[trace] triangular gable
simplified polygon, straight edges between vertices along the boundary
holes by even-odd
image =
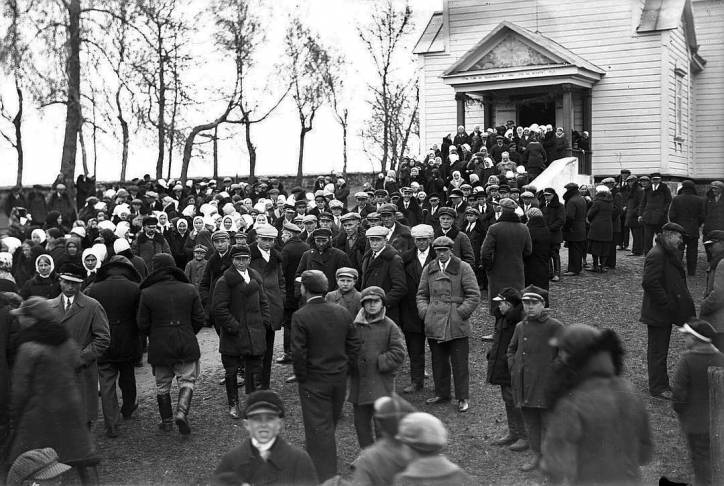
[[[603,76],[605,71],[568,50],[551,39],[507,21],[503,21],[447,70],[443,73],[443,77],[463,73],[526,67],[544,66],[548,67],[559,66],[575,66]]]

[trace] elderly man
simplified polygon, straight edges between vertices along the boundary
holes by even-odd
[[[386,238],[390,230],[382,226],[368,228],[366,235],[369,245],[362,262],[361,288],[364,289],[371,286],[381,287],[385,292],[386,296],[385,301],[387,311],[386,315],[396,323],[400,323],[399,303],[407,291],[407,287],[402,259],[397,251],[389,245]]]
[[[403,252],[413,246],[412,240],[409,227],[401,224],[396,221],[397,217],[397,205],[389,203],[381,206],[378,210],[379,216],[383,226],[387,228],[389,232],[386,238],[389,243],[399,252]]]
[[[687,285],[686,276],[682,261],[681,247],[687,232],[677,223],[668,223],[663,225],[661,235],[656,238],[656,246],[646,255],[642,285],[644,292],[640,321],[647,326],[648,332],[647,358],[649,391],[652,396],[671,400],[671,392],[667,370],[667,359],[672,325],[680,326],[695,314],[695,307]]]
[[[80,360],[82,366],[77,376],[89,428],[97,417],[98,401],[98,368],[97,361],[109,347],[111,342],[109,322],[105,311],[98,301],[80,292],[80,287],[87,272],[75,264],[64,264],[59,270],[61,294],[50,301],[51,305],[61,317],[60,323],[68,330],[71,338],[75,340],[81,349]]]
[[[341,250],[331,247],[332,231],[324,228],[317,228],[311,235],[312,244],[310,249],[303,254],[296,271],[295,276],[297,279],[305,270],[319,270],[323,272],[327,278],[330,286],[330,291],[336,289],[336,270],[342,267],[348,267],[352,266],[349,256]]]
[[[416,225],[422,221],[422,212],[417,199],[413,197],[413,190],[409,187],[405,187],[401,188],[402,198],[397,204],[398,209],[411,227]]]
[[[480,293],[475,274],[471,266],[452,254],[453,242],[450,238],[443,236],[434,239],[433,246],[437,258],[428,264],[423,270],[416,298],[419,317],[424,320],[425,329],[432,355],[433,377],[435,385],[435,396],[425,400],[428,405],[451,401],[450,378],[451,365],[455,387],[455,394],[458,401],[458,412],[466,412],[469,408],[469,370],[468,366],[469,338],[472,333],[470,318],[480,302]]]
[[[701,305],[700,315],[701,319],[708,321],[716,331],[716,335],[713,340],[713,344],[720,350],[724,350],[724,230],[715,230],[709,232],[709,238],[704,243],[711,257],[707,272],[706,287],[703,301]]]
[[[425,340],[424,323],[417,313],[416,296],[423,270],[427,264],[434,260],[435,254],[431,247],[434,236],[434,231],[431,225],[417,225],[410,230],[415,243],[415,247],[402,254],[407,287],[407,291],[400,303],[400,325],[404,334],[410,363],[410,373],[411,383],[403,389],[403,393],[411,393],[422,390],[424,386],[425,356]]]
[[[472,266],[475,262],[475,255],[469,237],[465,232],[460,230],[457,221],[457,215],[454,208],[444,207],[439,210],[439,225],[435,231],[435,237],[445,236],[454,241],[453,252],[454,255]]]
[[[132,249],[135,254],[141,257],[150,269],[152,257],[159,253],[164,253],[171,254],[171,249],[165,237],[158,232],[158,219],[154,216],[145,216],[143,219],[143,226],[142,230],[132,244]]]
[[[669,207],[672,200],[671,193],[667,185],[662,183],[661,173],[653,173],[650,175],[651,181],[650,186],[645,188],[639,210],[639,220],[643,225],[644,236],[643,239],[643,249],[645,255],[652,249],[654,236],[659,232],[666,221]]]

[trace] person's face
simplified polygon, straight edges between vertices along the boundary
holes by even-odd
[[[428,200],[433,208],[434,207],[438,206],[439,202],[439,199],[437,198],[432,198]]]
[[[258,237],[257,239],[259,248],[260,248],[265,251],[268,251],[272,249],[274,245],[275,239],[270,237]]]
[[[31,255],[32,250],[30,246],[26,244],[24,244],[21,246],[21,250],[24,257],[29,258]]]
[[[239,245],[248,243],[247,242],[246,235],[242,233],[236,233],[234,239],[235,244]]]
[[[276,414],[270,413],[257,413],[244,420],[244,425],[250,436],[261,444],[265,444],[268,443],[279,435],[282,429],[283,421]]]
[[[332,223],[332,221],[328,219],[324,218],[326,219],[322,219],[319,221],[320,227],[321,228],[331,229]]]
[[[204,259],[205,255],[205,253],[201,251],[194,251],[194,258],[198,261],[200,261]]]
[[[388,228],[392,228],[394,226],[395,222],[395,217],[396,216],[391,213],[385,213],[380,215],[380,219],[382,223],[382,225]]]
[[[314,238],[315,247],[316,246],[318,250],[322,251],[329,247],[330,242],[330,238],[322,236],[318,236]]]
[[[685,335],[684,333],[684,344],[685,348],[689,349],[693,347],[699,342],[695,337],[690,334],[686,333]]]
[[[243,272],[247,270],[250,260],[251,259],[249,255],[237,255],[232,259],[232,263],[237,270]]]
[[[427,251],[430,246],[431,241],[430,238],[414,238],[414,241],[415,245],[420,252],[424,252]]]
[[[375,197],[376,203],[381,204],[385,202],[385,197],[383,196],[377,196]]]
[[[526,315],[530,318],[537,318],[543,312],[544,308],[544,303],[536,299],[532,300],[523,300],[523,308]]]
[[[228,231],[232,229],[233,223],[229,218],[223,220],[223,226],[226,231]]]
[[[188,228],[188,226],[185,220],[179,220],[177,227],[178,231],[182,232],[182,233],[186,231]]]
[[[367,203],[367,199],[363,198],[358,198],[356,199],[358,207],[364,207]]]
[[[84,264],[86,268],[86,269],[91,270],[95,268],[97,263],[97,259],[95,255],[91,254],[89,254],[85,257],[84,262]]]
[[[204,225],[203,220],[199,219],[193,221],[193,226],[196,231],[201,231],[204,227]]]
[[[77,246],[73,244],[69,244],[66,250],[69,256],[74,256],[78,254],[78,248]]]
[[[343,228],[347,236],[352,236],[356,234],[358,230],[359,222],[355,220],[350,220],[348,221],[344,221],[343,224]]]
[[[664,238],[672,247],[676,248],[680,248],[683,243],[683,237],[680,232],[672,231],[664,231],[662,234]]]
[[[377,218],[378,219],[372,218],[368,218],[367,220],[370,226],[380,226],[381,224],[380,220]]]
[[[325,202],[324,198],[319,198],[315,199],[315,204],[318,209],[324,209],[325,203]]]
[[[439,222],[442,229],[446,230],[450,229],[454,221],[454,219],[450,216],[446,214],[439,216]]]
[[[640,181],[641,186],[644,188],[644,189],[649,187],[651,184],[652,183],[648,180],[644,180],[646,179]]]
[[[51,271],[51,267],[50,263],[46,260],[42,259],[38,262],[37,266],[38,272],[41,276],[47,276],[49,275]]]
[[[222,239],[217,239],[213,241],[213,243],[215,250],[219,253],[225,253],[228,249],[230,240],[226,238],[220,238]]]
[[[281,237],[282,242],[285,243],[292,237],[292,233],[290,231],[286,230],[282,230]]]
[[[159,223],[159,224],[164,225],[166,225],[168,221],[167,214],[165,213],[160,213],[158,217]]]
[[[511,193],[510,196],[510,198],[517,202],[519,199],[519,193]]]
[[[339,289],[344,293],[351,291],[354,287],[356,283],[354,279],[346,276],[340,276],[337,280],[337,284]]]
[[[383,304],[382,300],[378,298],[368,299],[364,301],[363,306],[366,313],[370,315],[375,315],[379,314],[382,310]]]
[[[60,279],[60,285],[62,293],[67,297],[73,297],[78,294],[81,284],[78,282],[72,282],[64,279]]]
[[[469,213],[465,215],[465,216],[468,223],[472,223],[472,222],[476,221],[477,217],[475,214]]]
[[[31,240],[37,245],[41,244],[41,237],[37,234],[32,234],[31,236]]]
[[[504,300],[505,301],[499,301],[498,304],[498,308],[499,310],[503,315],[507,313],[512,307],[512,306],[509,302]]]
[[[444,263],[448,261],[450,258],[451,253],[449,248],[436,248],[435,250],[437,258],[438,258],[440,262]]]
[[[503,145],[503,140],[499,139],[497,141],[497,145],[500,147],[504,146]]]
[[[316,222],[314,221],[308,221],[303,223],[304,225],[304,227],[307,232],[307,233],[311,233],[316,227]]]
[[[368,239],[371,250],[376,253],[377,252],[383,249],[386,243],[386,239],[381,237],[369,237]]]

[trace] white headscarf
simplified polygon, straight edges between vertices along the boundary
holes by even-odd
[[[94,247],[83,250],[81,258],[81,262],[88,275],[96,272],[101,265],[101,260],[94,250],[95,244]],[[86,264],[86,258],[88,255],[92,255],[96,257],[96,262],[94,268],[89,268]]]
[[[36,258],[35,263],[35,269],[37,274],[42,278],[48,278],[53,271],[55,267],[54,261],[51,255],[47,254],[41,254]],[[38,270],[38,266],[39,262],[42,259],[47,259],[50,265],[50,270],[47,276],[42,276]]]

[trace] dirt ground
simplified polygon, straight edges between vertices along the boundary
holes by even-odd
[[[221,456],[247,436],[242,422],[228,417],[224,387],[217,384],[223,373],[217,348],[218,338],[212,329],[204,329],[198,336],[202,351],[201,375],[194,395],[190,416],[193,433],[189,438],[183,438],[176,432],[165,434],[157,429],[158,416],[153,379],[149,365],[136,369],[140,406],[133,418],[122,424],[120,438],[109,439],[103,434],[102,419],[96,424],[95,433],[102,462],[99,469],[102,484],[122,485],[149,484],[179,485],[207,484]],[[565,324],[582,323],[612,328],[619,334],[626,349],[625,376],[633,382],[649,412],[656,450],[652,462],[643,468],[645,484],[657,484],[661,476],[683,481],[692,478],[686,447],[670,402],[650,397],[647,392],[645,326],[638,322],[642,297],[641,280],[644,257],[633,257],[627,252],[619,251],[617,269],[606,274],[588,274],[551,283],[551,306],[553,314]],[[453,404],[426,406],[423,401],[432,394],[432,379],[426,382],[425,390],[409,397],[410,401],[421,410],[436,414],[451,431],[447,455],[478,479],[481,485],[522,485],[544,484],[541,473],[520,473],[519,468],[528,458],[528,452],[518,453],[490,445],[491,440],[505,432],[505,416],[499,388],[485,384],[486,360],[486,345],[480,338],[492,331],[492,320],[488,315],[486,303],[475,312],[470,355],[471,389],[471,408],[467,414],[458,414]],[[282,395],[288,409],[284,434],[290,442],[303,446],[304,436],[296,384],[284,383],[292,368],[275,364],[272,371],[272,387]],[[351,406],[346,404],[344,417],[337,430],[339,470],[344,473],[359,451],[351,418]],[[705,277],[705,258],[701,253],[697,275],[688,279],[690,290],[698,306],[703,292]],[[683,347],[683,340],[678,333],[673,333],[669,361],[671,374]],[[410,381],[406,368],[396,379],[400,389]],[[277,351],[281,348],[282,335],[279,331],[276,342]],[[562,250],[565,270],[566,251]]]

